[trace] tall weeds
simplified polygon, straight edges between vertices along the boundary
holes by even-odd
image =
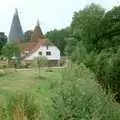
[[[88,69],[83,65],[81,65],[79,66],[70,64],[67,68],[64,69],[63,74],[62,80],[58,90],[56,97],[52,98],[53,102],[53,108],[54,116],[53,120],[119,120],[120,118],[120,105],[118,105],[115,101],[114,103],[113,96],[110,94],[106,95],[99,85],[99,84],[96,83],[94,74]]]
[[[29,94],[16,94],[18,95],[11,96],[7,102],[4,106],[4,114],[3,114],[5,118],[5,120],[40,120],[41,116],[41,115],[40,111],[41,112],[36,102],[35,103],[35,99]]]

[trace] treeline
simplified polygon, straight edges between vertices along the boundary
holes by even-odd
[[[59,30],[56,29],[52,31],[48,32],[47,32],[45,36],[50,40],[60,49],[62,57],[64,54],[65,56],[65,49],[67,44],[67,40],[66,39],[70,37],[71,33],[70,29],[68,26],[67,28]]]
[[[83,63],[88,67],[96,74],[96,78],[106,91],[110,90],[114,93],[117,93],[117,98],[115,99],[119,100],[120,88],[120,59],[120,6],[115,7],[110,10],[106,12],[104,8],[103,8],[99,5],[92,3],[93,4],[87,6],[83,9],[77,12],[75,12],[70,27],[60,30],[54,30],[47,33],[46,36],[48,38],[55,44],[56,44],[61,51],[61,54],[69,56],[70,59],[78,64]]]

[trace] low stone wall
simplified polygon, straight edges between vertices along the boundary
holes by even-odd
[[[8,62],[6,61],[4,61],[0,60],[0,69],[7,68],[8,66]]]
[[[37,61],[33,60],[28,60],[30,61],[21,61],[21,67],[24,68],[32,68],[37,66]],[[48,60],[48,64],[46,64],[46,67],[56,67],[60,65],[59,61],[57,60]]]
[[[49,60],[48,62],[48,66],[51,67],[56,67],[60,65],[58,60]]]

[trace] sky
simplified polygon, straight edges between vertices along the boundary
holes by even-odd
[[[0,0],[0,32],[5,32],[7,36],[9,33],[11,24],[14,12],[16,7],[18,10],[21,23],[23,30],[24,31],[28,30],[33,29],[36,24],[37,20],[39,19],[41,27],[44,33],[45,33],[56,28],[57,29],[65,28],[65,27],[69,26],[72,20],[73,15],[75,11],[78,11],[82,9],[87,5],[88,5],[93,2],[97,4],[99,4],[107,10],[109,10],[115,6],[120,4],[119,0]]]

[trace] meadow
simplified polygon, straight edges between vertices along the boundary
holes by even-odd
[[[114,96],[110,94],[106,95],[106,94],[95,80],[95,75],[88,69],[83,65],[78,66],[76,65],[69,65],[65,68],[43,69],[39,73],[37,69],[33,68],[34,69],[23,69],[19,70],[11,69],[4,69],[5,74],[0,75],[0,104],[2,109],[0,120],[109,120],[120,120],[120,105],[114,101],[113,97]]]
[[[61,75],[60,73],[61,69],[54,69],[50,70],[50,72],[45,69],[41,70],[40,74],[42,75],[40,76],[39,77],[39,73],[37,69],[24,69],[20,70],[10,69],[4,69],[4,71],[0,77],[0,102],[3,103],[8,100],[11,96],[27,93],[35,97],[35,99],[39,105],[39,106],[43,106],[40,108],[44,110],[44,106],[51,104],[50,97],[52,94],[52,83],[55,81],[59,81],[61,79]],[[45,116],[47,117],[46,114]]]

